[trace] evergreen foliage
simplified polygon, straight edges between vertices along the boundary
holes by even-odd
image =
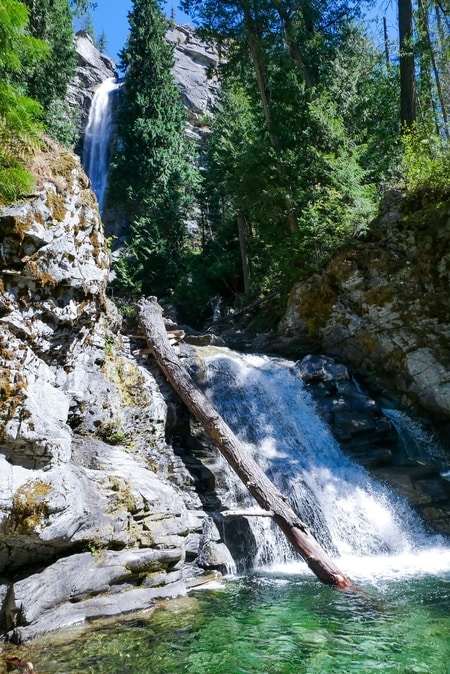
[[[374,187],[368,170],[376,171],[376,158],[364,146],[374,134],[387,139],[392,130],[391,118],[377,125],[379,117],[365,118],[361,94],[354,90],[350,103],[348,95],[334,96],[329,85],[337,79],[336,70],[348,68],[348,46],[355,33],[352,21],[354,14],[348,3],[306,3],[263,1],[249,5],[243,0],[225,4],[207,2],[185,2],[203,20],[202,27],[206,34],[234,37],[229,44],[222,85],[222,98],[216,114],[208,147],[204,185],[212,234],[204,247],[208,281],[211,289],[229,296],[243,290],[239,278],[249,256],[251,292],[274,291],[288,292],[293,282],[322,263],[339,244],[365,229],[374,207]],[[378,77],[361,76],[361,87],[367,103],[369,91],[374,103],[387,78],[381,71]],[[346,85],[350,86],[352,75],[345,71]],[[242,246],[242,221],[245,221],[245,242]]]
[[[42,129],[40,119],[42,110],[38,103],[25,95],[16,81],[22,70],[33,61],[43,60],[47,54],[47,49],[45,44],[27,34],[28,11],[24,4],[15,0],[0,0],[0,204],[16,200],[20,195],[32,188],[33,179],[26,169],[26,162],[32,152],[39,144],[39,135]]]
[[[185,134],[185,119],[179,94],[170,71],[173,64],[173,49],[166,41],[167,22],[157,0],[136,0],[129,15],[130,31],[127,43],[121,54],[121,67],[126,73],[121,99],[118,129],[118,148],[112,163],[110,178],[109,202],[119,206],[125,211],[130,222],[130,229],[127,241],[127,256],[122,258],[116,270],[121,286],[147,293],[165,294],[173,288],[181,272],[186,231],[185,222],[191,197],[192,175],[189,159],[190,154]]]
[[[402,160],[402,166],[406,190],[411,197],[419,197],[424,194],[436,200],[449,197],[450,191],[450,150],[448,146],[448,142],[435,132],[431,124],[421,124],[417,123],[402,134],[402,145],[403,149]]]
[[[29,96],[38,101],[43,107],[49,132],[52,133],[50,123],[54,117],[49,111],[57,104],[61,109],[67,92],[68,82],[75,72],[76,62],[76,54],[73,42],[72,14],[69,0],[23,0],[29,10],[29,30],[31,35],[46,42],[50,50],[49,58],[44,61],[32,62],[23,74],[23,83]],[[52,135],[57,135],[54,128]]]

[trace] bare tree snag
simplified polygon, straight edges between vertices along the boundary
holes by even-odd
[[[275,487],[195,383],[169,344],[162,315],[163,311],[155,297],[140,300],[138,305],[140,325],[146,337],[149,346],[159,366],[174,389],[190,411],[200,423],[261,508],[271,512],[274,521],[282,530],[292,545],[304,559],[309,567],[322,582],[342,589],[351,587],[351,583],[335,565],[318,543],[305,525],[287,503],[285,498]]]

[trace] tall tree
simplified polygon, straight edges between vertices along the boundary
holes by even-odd
[[[27,33],[28,11],[24,4],[15,0],[0,0],[0,204],[13,200],[32,186],[32,177],[26,170],[26,160],[39,143],[41,108],[37,102],[23,95],[21,88],[16,82],[22,71],[33,61],[41,61],[47,54],[47,48],[43,42],[32,37]]]
[[[415,63],[413,47],[413,13],[411,0],[398,0],[399,45],[400,53],[400,118],[402,125],[409,127],[416,121],[417,111],[415,68]]]
[[[269,0],[235,0],[225,3],[215,3],[211,0],[185,0],[184,7],[193,9],[203,33],[228,43],[227,63],[223,70],[223,97],[214,121],[207,156],[207,200],[210,206],[213,244],[206,247],[212,260],[211,268],[225,272],[224,258],[230,274],[239,266],[232,262],[231,254],[238,260],[239,250],[243,265],[242,285],[255,291],[280,289],[284,292],[299,275],[324,259],[332,248],[350,232],[357,230],[370,201],[363,182],[364,173],[358,164],[358,152],[349,140],[337,105],[325,91],[332,65],[349,25],[349,10],[341,3],[328,3]],[[246,256],[252,275],[247,275]],[[236,284],[229,279],[229,286],[235,290]]]
[[[23,0],[29,10],[29,31],[32,36],[45,41],[50,47],[50,57],[43,63],[36,63],[25,73],[27,93],[31,97],[39,101],[45,110],[48,111],[53,101],[64,99],[67,89],[68,82],[75,72],[76,62],[76,54],[73,42],[72,14],[69,0]]]
[[[122,68],[125,72],[125,82],[122,89],[118,129],[118,148],[111,167],[109,201],[124,208],[131,223],[128,239],[128,257],[123,257],[119,268],[122,282],[145,292],[164,293],[173,288],[179,274],[185,240],[185,219],[189,202],[192,171],[189,162],[190,151],[185,133],[185,116],[171,70],[174,62],[173,49],[166,41],[167,23],[158,0],[134,0],[133,8],[129,15],[130,31],[127,43],[120,55]]]

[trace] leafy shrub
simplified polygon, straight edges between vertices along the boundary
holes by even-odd
[[[450,191],[450,148],[448,142],[424,125],[415,124],[412,128],[404,132],[402,139],[403,150],[402,171],[407,191],[410,195],[418,195],[422,193],[432,193],[436,195],[447,195]]]

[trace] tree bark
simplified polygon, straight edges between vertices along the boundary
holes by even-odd
[[[398,12],[400,63],[400,122],[407,127],[411,127],[416,120],[416,99],[415,66],[412,41],[413,37],[412,6],[411,0],[398,0]]]
[[[138,305],[140,325],[146,337],[148,345],[154,355],[159,366],[174,389],[214,442],[222,454],[255,499],[260,507],[272,513],[273,520],[282,530],[292,545],[300,554],[317,577],[326,584],[342,589],[351,587],[351,583],[335,565],[309,531],[307,527],[286,502],[285,497],[278,491],[195,383],[178,358],[168,341],[162,315],[162,310],[155,297],[140,300]]]
[[[241,211],[237,215],[237,222],[240,246],[240,250],[242,266],[243,278],[244,292],[247,293],[249,289],[250,285],[250,275],[249,260],[247,252],[247,244],[246,227],[245,218]]]

